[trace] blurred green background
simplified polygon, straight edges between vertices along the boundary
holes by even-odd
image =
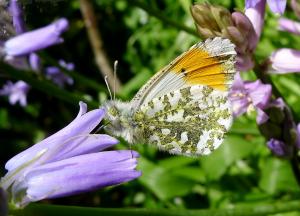
[[[122,185],[111,187],[88,193],[64,198],[41,201],[45,203],[97,207],[130,207],[194,209],[219,208],[237,206],[254,206],[258,204],[289,201],[300,198],[300,191],[292,171],[289,161],[279,159],[272,155],[266,145],[266,141],[260,134],[255,121],[255,112],[236,119],[228,137],[220,148],[210,155],[197,158],[175,156],[159,152],[155,148],[143,144],[130,146],[141,154],[138,168],[144,173],[139,179]],[[115,59],[119,61],[117,74],[123,85],[119,99],[130,100],[141,86],[157,71],[200,39],[194,35],[168,24],[163,20],[149,14],[153,10],[179,24],[195,30],[189,7],[193,1],[185,0],[141,1],[109,0],[92,1],[106,52],[112,66]],[[102,91],[98,91],[77,79],[73,86],[67,86],[65,90],[91,99],[100,105],[108,96],[103,78],[96,65],[79,7],[79,1],[33,1],[23,1],[25,21],[29,29],[34,29],[45,25],[60,17],[66,17],[70,22],[70,28],[63,36],[65,40],[63,44],[51,47],[41,52],[44,66],[51,65],[47,58],[57,60],[62,59],[74,63],[76,72],[97,82]],[[0,97],[0,149],[1,176],[5,174],[4,164],[9,158],[62,128],[76,116],[79,106],[64,101],[33,88],[28,95],[28,107],[10,106],[6,97]],[[284,47],[300,49],[300,37],[277,30],[277,17],[267,9],[265,25],[255,56],[258,61],[263,61],[276,49]],[[289,104],[294,110],[297,118],[300,119],[300,77],[296,73],[287,75],[272,75],[272,79]],[[232,11],[237,10],[244,11],[244,0],[216,0],[207,2],[221,5]],[[288,4],[284,17],[296,18]],[[243,78],[251,80],[255,79],[254,72],[243,73]],[[122,141],[116,148],[129,149],[129,145]],[[8,77],[0,76],[0,84],[4,84]],[[146,11],[137,6],[140,2],[147,7]],[[299,215],[295,212],[284,215]]]

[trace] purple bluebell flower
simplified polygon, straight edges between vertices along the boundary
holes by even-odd
[[[17,35],[24,33],[26,30],[26,28],[23,17],[23,12],[19,4],[18,5],[18,0],[10,0],[9,9],[10,14],[12,15],[12,19],[14,28]]]
[[[0,91],[0,95],[4,96],[5,95],[9,97],[9,103],[12,105],[16,104],[18,101],[21,106],[26,106],[27,104],[27,93],[29,90],[29,85],[23,81],[18,81],[15,83],[10,82],[12,81],[8,81],[3,87]]]
[[[60,68],[53,66],[49,67],[48,66],[45,70],[46,74],[46,77],[50,79],[55,83],[61,87],[63,87],[65,83],[72,85],[74,81],[73,80],[73,79],[62,72],[61,72]],[[61,66],[67,70],[71,71],[74,70],[75,65],[72,63],[67,63],[63,60],[59,60],[59,62],[60,66]]]
[[[300,23],[286,18],[280,18],[278,21],[278,25],[280,30],[285,31],[298,35],[300,35]]]
[[[267,143],[268,148],[271,150],[274,155],[281,157],[285,157],[290,155],[291,153],[290,148],[288,148],[288,146],[282,141],[275,139],[271,138],[273,139],[270,139]]]
[[[237,117],[251,110],[257,109],[258,114],[256,120],[258,124],[262,124],[267,120],[267,116],[265,115],[263,110],[267,107],[271,97],[272,91],[272,87],[268,84],[264,84],[259,80],[253,82],[247,81],[243,81],[238,73],[237,73],[229,95],[230,99],[232,103],[233,111],[233,116]]]
[[[68,21],[64,18],[62,18],[45,27],[39,28],[39,29],[24,33],[8,40],[4,44],[4,51],[7,56],[19,56],[28,54],[45,48],[53,45],[58,44],[63,42],[63,40],[60,36],[63,32],[67,30],[68,26]]]
[[[284,13],[286,6],[286,0],[267,0],[267,2],[270,8],[273,13],[277,13],[282,15]],[[254,8],[259,4],[263,2],[264,2],[265,5],[266,0],[246,0],[245,3],[246,9],[250,8]]]
[[[268,73],[281,74],[295,72],[300,72],[300,51],[292,49],[287,48],[283,48],[277,50],[273,52],[269,59],[271,64],[271,67]]]
[[[113,146],[118,143],[118,140],[105,134],[90,134],[99,124],[105,114],[105,110],[101,108],[87,112],[87,105],[81,102],[80,105],[80,110],[76,118],[67,126],[51,136],[34,145],[28,149],[15,156],[6,163],[5,168],[9,171],[1,180],[0,186],[10,194],[15,205],[21,207],[26,205],[31,202],[49,198],[53,198],[75,194],[91,190],[132,180],[140,176],[141,172],[135,170],[137,162],[138,153],[129,150],[117,151],[102,151],[105,149]]]

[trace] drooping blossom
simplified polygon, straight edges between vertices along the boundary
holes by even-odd
[[[232,104],[233,110],[233,116],[237,117],[247,112],[255,109],[257,112],[257,116],[256,120],[259,125],[263,123],[269,118],[263,111],[268,105],[270,101],[272,92],[272,87],[268,84],[264,84],[259,80],[253,82],[247,81],[243,81],[238,73],[237,73],[229,95]]]
[[[252,57],[254,51],[256,47],[258,40],[253,27],[250,21],[244,13],[240,12],[234,12],[231,14],[227,9],[220,6],[211,5],[207,3],[196,3],[191,8],[191,12],[197,28],[199,34],[202,38],[221,37],[230,39],[236,46],[237,57],[236,62],[236,66],[237,70],[241,71],[245,71],[253,68],[254,64]]]
[[[54,198],[76,194],[112,185],[118,184],[132,180],[140,176],[140,172],[135,170],[137,162],[138,153],[129,150],[113,151],[102,151],[105,149],[113,146],[118,143],[118,140],[105,134],[93,134],[91,133],[100,122],[105,114],[105,110],[101,108],[87,112],[87,105],[81,102],[80,105],[80,110],[76,118],[67,126],[51,136],[43,140],[17,155],[8,161],[4,167],[9,171],[1,180],[0,186],[10,194],[11,200],[18,208],[27,205],[28,203],[48,198]]]
[[[298,35],[300,35],[300,23],[286,18],[280,18],[278,21],[278,25],[280,30],[285,31]]]
[[[286,6],[286,0],[267,0],[268,5],[273,13],[283,14],[285,10]],[[250,8],[254,8],[258,4],[262,2],[266,3],[266,0],[246,0],[245,3],[246,9]]]
[[[14,104],[18,103],[22,106],[26,106],[27,104],[27,94],[30,88],[28,84],[23,81],[18,81],[15,83],[10,82],[12,81],[8,81],[0,90],[0,95],[3,96],[8,96],[9,100],[9,103],[12,105],[16,105]]]
[[[46,77],[50,79],[59,86],[62,87],[63,87],[65,83],[71,85],[74,83],[73,79],[61,71],[60,68],[53,66],[49,67],[48,67],[45,69]],[[63,60],[59,60],[59,65],[67,70],[71,71],[74,70],[75,65],[72,63],[67,63]]]
[[[269,58],[271,67],[268,73],[272,73],[281,74],[293,72],[300,72],[300,51],[292,49],[286,48],[282,48],[273,52]]]
[[[36,72],[41,72],[41,66],[39,56],[34,52],[62,42],[64,42],[60,35],[68,28],[68,22],[64,17],[51,24],[45,27],[35,30],[27,32],[26,31],[24,20],[22,16],[23,13],[20,5],[19,5],[17,0],[11,0],[9,6],[9,10],[14,28],[15,32],[18,36],[12,37],[5,41],[0,41],[0,57],[7,63],[11,65],[16,68],[26,70],[32,70]],[[15,104],[18,100],[22,106],[26,106],[26,94],[29,88],[28,84],[24,83],[23,81],[19,81],[14,84],[10,81],[3,88],[0,95],[8,95],[10,103]],[[65,79],[70,83],[72,82],[71,78]]]
[[[271,150],[274,155],[281,157],[285,157],[290,156],[291,153],[291,149],[282,141],[272,138],[267,143],[268,148]]]
[[[63,39],[59,36],[68,29],[68,22],[65,18],[61,18],[49,25],[41,28],[24,33],[9,39],[4,44],[4,53],[8,56],[17,56],[26,55],[31,53],[48,47],[53,45],[58,44],[63,42]]]

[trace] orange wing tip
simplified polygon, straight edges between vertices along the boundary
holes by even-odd
[[[213,39],[208,39],[204,42],[196,43],[191,49],[184,53],[176,64],[171,70],[177,74],[181,74],[187,85],[198,85],[196,84],[206,85],[218,90],[224,91],[228,90],[232,83],[235,72],[234,66],[236,53],[234,49],[236,47],[227,39],[223,39],[218,37]]]

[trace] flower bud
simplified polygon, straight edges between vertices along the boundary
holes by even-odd
[[[220,6],[216,6],[205,3],[203,4],[196,4],[191,7],[191,12],[194,19],[196,23],[196,27],[200,36],[205,38],[209,38],[218,36],[229,39],[236,45],[237,57],[238,60],[236,66],[237,70],[248,70],[254,67],[254,63],[253,65],[252,55],[257,43],[258,38],[253,27],[251,22],[246,15],[241,12],[235,12],[231,14],[227,9]]]
[[[259,129],[264,136],[268,139],[275,138],[279,139],[282,135],[282,131],[280,127],[276,124],[272,123],[268,121],[269,122],[267,122],[263,124],[259,125]]]
[[[222,29],[232,25],[231,15],[229,11],[226,9],[222,7],[218,6],[213,6],[206,3],[202,4],[196,4],[191,7],[191,12],[194,19],[195,20],[197,29],[199,33],[202,37],[207,38],[219,36],[222,36]]]

